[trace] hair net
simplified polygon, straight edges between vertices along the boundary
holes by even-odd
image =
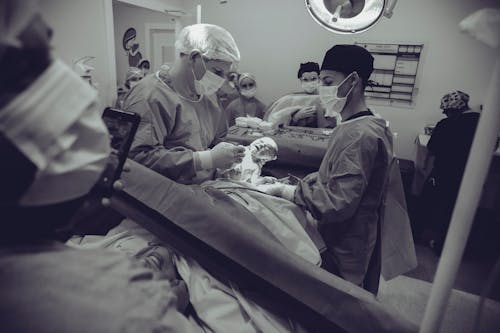
[[[320,70],[320,68],[318,63],[314,62],[308,62],[304,63],[301,63],[299,69],[297,76],[298,79],[300,79],[303,73],[310,72],[316,72],[319,76]]]
[[[469,109],[468,103],[469,99],[469,95],[463,92],[457,90],[449,93],[443,96],[441,100],[440,108],[445,111],[451,109],[459,111],[465,111]]]
[[[180,33],[175,43],[175,45],[177,52],[188,54],[194,50],[199,50],[202,55],[210,59],[227,61],[231,63],[236,63],[240,61],[240,53],[234,39],[228,31],[218,26],[209,24],[196,24],[185,27]]]
[[[256,80],[254,75],[249,73],[241,73],[238,80],[238,85],[242,85],[241,84],[244,78],[251,79],[255,84],[256,82]]]
[[[17,37],[26,27],[34,16],[39,12],[38,0],[2,0],[0,3],[0,53],[5,45],[20,47],[20,43]]]
[[[144,76],[143,71],[136,67],[130,67],[127,72],[126,75],[126,81],[128,81],[134,78],[138,78],[140,79]]]

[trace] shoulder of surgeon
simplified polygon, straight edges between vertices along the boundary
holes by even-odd
[[[140,107],[134,108],[134,105],[140,105],[144,103],[151,104],[161,104],[167,112],[174,112],[182,107],[185,101],[179,97],[177,93],[164,82],[159,79],[155,74],[150,74],[144,78],[129,92],[124,105],[124,109],[134,109],[130,111],[138,112],[139,114],[144,112],[144,108]],[[212,109],[219,108],[218,105],[215,94],[212,96],[204,96],[202,102],[210,104],[208,107]],[[168,80],[168,76],[163,76],[162,80]]]
[[[392,140],[392,135],[385,119],[377,116],[367,116],[342,123],[339,127],[343,136],[350,138],[347,140],[341,140],[347,143],[355,141],[375,144],[380,140],[388,141]]]

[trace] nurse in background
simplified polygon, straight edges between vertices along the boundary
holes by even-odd
[[[143,72],[143,76],[146,76],[150,71],[150,63],[147,59],[143,59],[138,63],[137,67]]]
[[[240,95],[237,87],[239,74],[234,71],[228,73],[227,79],[221,88],[217,92],[217,98],[220,106],[222,110],[226,110],[228,105],[234,100],[240,97]]]
[[[440,108],[447,117],[438,122],[427,145],[429,156],[429,164],[433,165],[432,170],[420,198],[420,205],[417,228],[419,228],[418,233],[428,245],[435,250],[436,254],[440,254],[444,241],[458,193],[480,114],[470,109],[468,104],[469,100],[469,95],[461,91],[457,90],[444,95],[441,100]]]
[[[126,74],[125,81],[124,85],[118,88],[118,97],[115,108],[122,109],[124,102],[124,100],[129,92],[144,76],[144,74],[142,70],[136,67],[129,67],[129,68]]]
[[[320,69],[318,63],[314,62],[308,62],[304,63],[301,63],[297,76],[300,81],[303,92],[310,95],[318,95],[318,88],[320,84],[319,77]]]
[[[229,118],[229,126],[234,126],[236,117],[243,117],[247,116],[252,117],[263,118],[266,106],[259,100],[255,96],[257,89],[257,85],[254,75],[247,73],[242,73],[239,78],[238,82],[238,86],[240,93],[240,98],[236,99],[230,103],[226,110],[226,113]]]

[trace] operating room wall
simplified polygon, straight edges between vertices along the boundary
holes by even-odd
[[[494,61],[494,51],[481,43],[460,32],[458,26],[459,22],[470,13],[484,7],[499,7],[500,3],[494,0],[399,0],[391,20],[384,18],[379,24],[367,32],[355,35],[338,35],[325,30],[311,18],[302,0],[252,0],[229,0],[224,5],[216,0],[202,0],[202,22],[221,25],[232,33],[241,51],[240,71],[248,71],[256,74],[258,85],[258,96],[266,105],[282,95],[301,89],[296,76],[299,62],[312,61],[321,62],[325,51],[335,44],[360,41],[424,43],[424,47],[419,88],[415,107],[411,109],[374,105],[374,109],[390,122],[392,130],[398,133],[395,143],[395,151],[399,158],[414,159],[416,149],[414,141],[425,125],[437,122],[442,116],[439,109],[440,97],[450,90],[459,89],[470,94],[472,106],[483,104]]]
[[[123,47],[122,42],[123,36],[126,30],[130,27],[135,27],[137,34],[136,40],[139,44],[139,49],[143,57],[147,59],[145,40],[145,23],[154,23],[171,24],[175,26],[177,21],[181,27],[195,22],[194,13],[194,7],[190,5],[190,1],[186,1],[181,5],[180,1],[165,1],[166,4],[171,2],[171,5],[186,11],[187,15],[184,17],[174,17],[160,12],[138,7],[113,0],[113,5],[114,23],[117,78],[118,84],[123,84],[126,72],[129,67],[127,54]],[[157,68],[153,68],[150,70],[157,70]]]
[[[87,63],[96,69],[92,73],[94,80],[98,83],[99,97],[102,108],[109,104],[115,84],[108,75],[107,67],[109,64],[109,53],[106,46],[107,43],[105,34],[106,28],[103,0],[70,1],[64,0],[42,0],[40,4],[42,15],[54,31],[52,42],[55,54],[71,67],[75,61],[84,56],[94,56],[95,58]]]

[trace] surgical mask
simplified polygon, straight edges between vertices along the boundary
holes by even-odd
[[[315,92],[319,85],[319,82],[317,81],[311,81],[307,82],[302,80],[301,85],[303,89],[306,93],[311,93]]]
[[[254,87],[250,89],[241,90],[241,95],[246,96],[244,97],[250,98],[254,97],[256,93],[256,87]]]
[[[193,69],[192,70],[194,78],[195,90],[200,95],[212,95],[216,93],[220,89],[224,83],[225,79],[217,75],[211,71],[206,68],[205,62],[202,57],[202,60],[205,70],[203,77],[199,80],[197,80]]]
[[[0,130],[38,169],[33,182],[18,203],[24,206],[32,206],[54,204],[78,198],[87,194],[99,178],[106,165],[110,151],[109,135],[97,109],[97,92],[60,60],[55,60],[46,71],[23,92],[0,111]]]
[[[354,86],[349,90],[345,97],[338,97],[338,88],[347,81],[347,79],[353,74],[349,74],[339,85],[325,86],[319,86],[319,93],[321,102],[325,108],[325,116],[338,118],[338,116],[343,110],[346,104],[348,96],[353,90]]]

